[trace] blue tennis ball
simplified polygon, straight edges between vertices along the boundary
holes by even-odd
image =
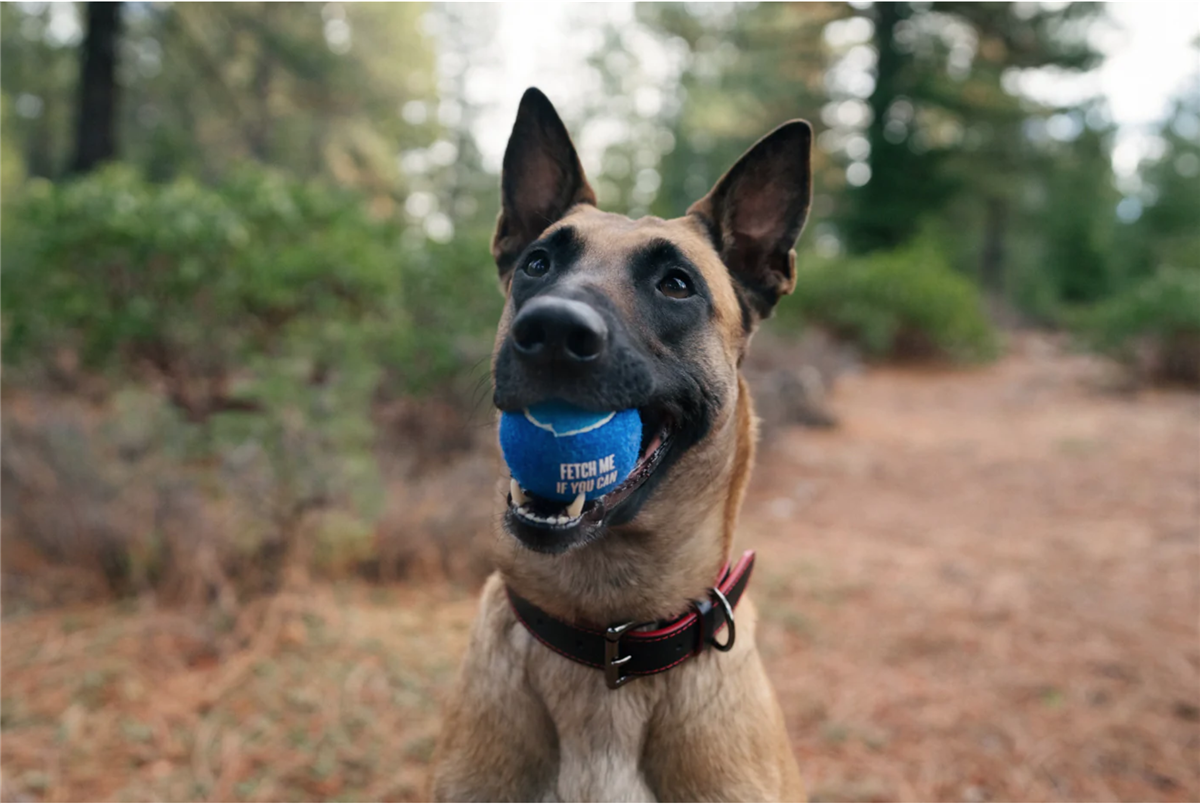
[[[608,493],[625,479],[636,465],[640,451],[642,424],[638,410],[632,409],[611,413],[599,413],[583,410],[560,401],[547,401],[518,412],[504,412],[501,417],[499,434],[502,451],[513,477],[522,488],[546,499],[571,503],[582,491],[590,501]]]

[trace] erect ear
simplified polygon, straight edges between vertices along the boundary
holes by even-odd
[[[573,206],[580,203],[596,204],[595,196],[585,177],[577,154],[565,127],[548,98],[536,88],[528,88],[522,97],[504,158],[501,184],[502,206],[492,244],[492,251],[502,277],[510,270],[516,257],[547,228],[562,217]]]
[[[731,273],[743,304],[759,319],[769,316],[781,296],[791,292],[795,284],[794,245],[805,224],[811,202],[811,180],[810,159],[812,129],[804,120],[794,120],[780,126],[753,145],[718,182],[708,194],[690,207],[687,213],[702,218],[712,235],[719,254]]]

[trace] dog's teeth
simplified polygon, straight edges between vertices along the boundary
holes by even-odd
[[[510,491],[513,501],[518,507],[523,506],[529,501],[527,497],[515,479],[510,479]]]
[[[581,515],[585,502],[585,493],[580,493],[569,505],[566,510],[567,519],[573,519],[577,518]]]

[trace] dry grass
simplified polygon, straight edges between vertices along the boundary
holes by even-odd
[[[764,614],[761,642],[813,798],[906,800],[1195,799],[1200,796],[1200,548],[1200,398],[1178,392],[1119,397],[1096,391],[1096,365],[1030,338],[997,366],[970,372],[876,370],[842,381],[831,401],[843,427],[833,431],[780,430],[762,454],[740,538],[764,557],[752,590]],[[2,791],[4,799],[417,799],[437,726],[437,702],[446,693],[475,607],[471,595],[442,585],[372,587],[358,582],[289,592],[245,609],[236,622],[218,623],[129,602],[7,617],[2,627]]]
[[[968,374],[880,370],[842,382],[834,402],[845,427],[833,433],[790,432],[762,460],[740,538],[771,556],[757,582],[758,601],[769,617],[762,637],[812,796],[821,799],[1055,800],[1195,800],[1200,794],[1200,646],[1197,639],[1200,587],[1200,397],[1153,392],[1134,399],[1096,392],[1097,366],[1088,359],[1066,357],[1036,338],[1018,343],[1014,355],[994,367]]]
[[[3,793],[5,800],[413,800],[421,797],[424,768],[434,744],[439,701],[463,649],[475,604],[468,594],[447,589],[372,588],[358,583],[282,594],[247,611],[237,630],[248,632],[244,646],[226,652],[188,617],[114,606],[34,614],[6,622],[3,631]]]

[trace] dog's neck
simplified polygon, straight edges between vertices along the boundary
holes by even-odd
[[[707,437],[684,455],[633,523],[611,529],[598,540],[561,555],[547,555],[527,550],[506,534],[501,534],[497,562],[506,582],[516,592],[559,619],[602,626],[625,621],[650,622],[671,619],[685,612],[694,600],[704,597],[731,553],[738,514],[752,462],[756,434],[752,404],[743,380],[738,376],[738,401]]]

